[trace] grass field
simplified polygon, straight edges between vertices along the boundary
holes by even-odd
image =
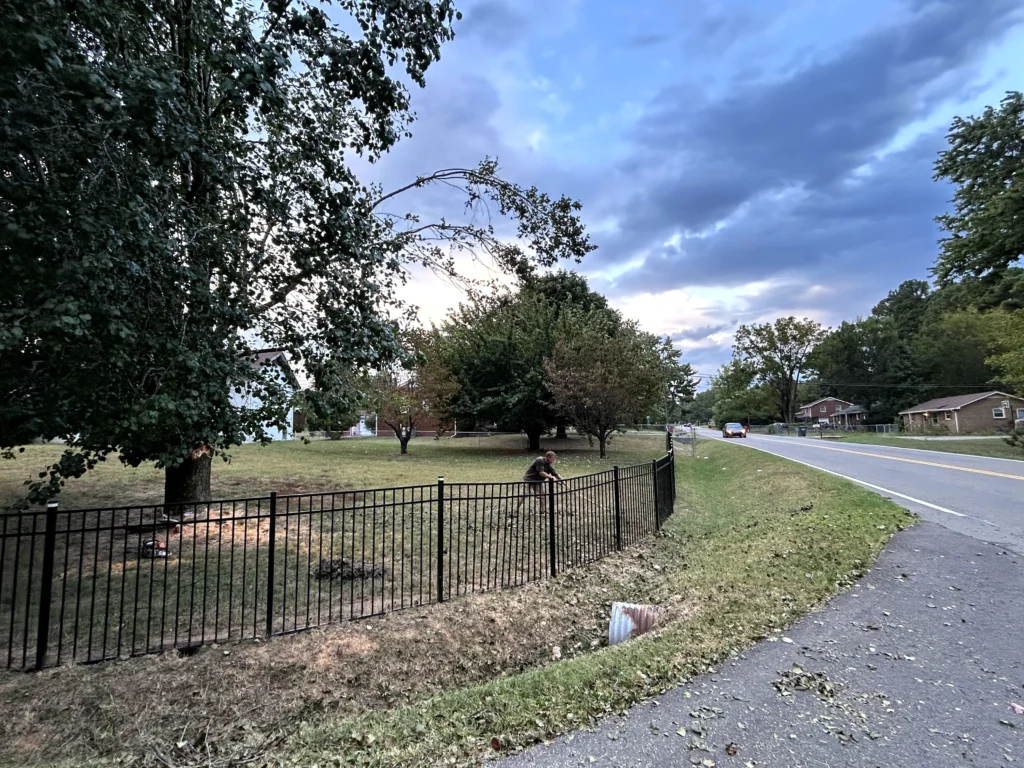
[[[243,494],[266,493],[254,484],[304,495],[279,497],[275,511],[273,590],[269,588],[270,512],[267,497],[197,506],[177,524],[180,512],[167,511],[177,523],[155,530],[164,511],[160,506],[58,513],[48,663],[92,661],[289,632],[436,602],[440,593],[446,598],[533,582],[550,570],[549,526],[538,499],[525,497],[522,484],[493,481],[518,479],[527,461],[516,437],[417,442],[411,455],[394,457],[391,441],[349,441],[284,444],[275,450],[244,448],[230,466]],[[659,437],[626,437],[619,457],[631,462],[620,471],[621,517],[616,525],[612,473],[592,474],[611,462],[593,463],[586,440],[563,441],[565,484],[555,488],[555,559],[560,570],[597,559],[621,543],[629,544],[655,529],[649,461],[665,449]],[[0,654],[0,666],[25,667],[34,661],[43,545],[41,516],[0,518]],[[90,504],[132,501],[151,493],[152,471],[143,474],[111,464],[87,480]],[[448,475],[443,530],[439,530],[438,475]],[[143,557],[144,542],[154,538],[167,548],[166,558]],[[368,484],[390,482],[402,488],[337,491],[360,479]],[[323,572],[323,562],[333,563],[334,579]],[[31,454],[51,455],[53,447],[38,447]],[[487,484],[465,484],[476,477]]]
[[[1024,461],[1024,451],[1009,445],[1001,438],[966,440],[931,440],[891,435],[864,433],[832,432],[826,431],[826,438],[838,442],[875,445],[902,448],[911,448],[938,452],[967,454],[988,457],[1012,459]]]
[[[892,503],[844,481],[743,447],[704,441],[696,458],[679,457],[677,510],[659,535],[589,566],[515,590],[474,595],[445,604],[264,642],[210,648],[188,658],[170,654],[102,665],[0,675],[0,763],[23,765],[225,766],[232,765],[470,765],[497,751],[511,751],[587,724],[673,686],[681,678],[704,671],[757,640],[778,631],[858,578],[893,533],[912,519]],[[622,646],[605,648],[609,606],[615,599],[664,605],[667,614],[655,633]],[[471,456],[439,452],[446,476],[471,466],[484,475],[521,471],[522,455]],[[564,467],[585,468],[590,454],[581,452]],[[632,449],[649,457],[656,448],[648,439]],[[436,474],[438,463],[421,471]]]
[[[265,495],[271,491],[289,493],[389,487],[433,483],[443,474],[448,482],[508,482],[520,480],[531,456],[519,436],[456,439],[415,438],[410,444],[408,456],[400,456],[398,440],[382,438],[280,442],[268,446],[244,445],[231,450],[229,463],[215,458],[212,475],[213,498],[226,499]],[[148,465],[137,468],[125,467],[112,457],[84,477],[70,482],[59,500],[63,508],[159,503],[162,499],[163,473]],[[629,433],[615,436],[610,444],[608,460],[601,460],[585,439],[543,440],[542,448],[559,452],[558,470],[565,476],[584,475],[619,464],[629,465],[663,454],[664,435]],[[0,460],[0,510],[24,493],[24,484],[61,455],[61,445],[32,445],[13,460]]]

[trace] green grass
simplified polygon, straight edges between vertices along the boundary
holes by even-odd
[[[702,457],[679,462],[680,508],[653,548],[652,557],[666,564],[666,581],[654,592],[640,597],[650,600],[676,593],[690,594],[699,602],[696,615],[647,638],[500,681],[440,696],[414,707],[372,713],[337,723],[304,723],[287,765],[336,759],[363,765],[427,765],[449,759],[466,764],[489,751],[495,737],[503,749],[525,746],[588,723],[674,686],[680,678],[701,672],[767,634],[784,627],[862,574],[889,536],[909,522],[909,515],[888,501],[848,483],[768,455],[747,451],[742,446],[704,445]],[[815,505],[809,513],[797,511],[808,504]]]
[[[979,440],[930,440],[882,434],[852,433],[840,433],[839,437],[833,438],[840,442],[875,445],[900,448],[909,448],[946,453],[956,453],[997,458],[1013,459],[1024,461],[1024,450],[1008,445],[1002,438]]]
[[[0,683],[0,737],[9,759],[19,764],[91,764],[149,765],[158,752],[173,766],[226,765],[235,760],[270,765],[471,765],[488,755],[524,747],[591,723],[675,686],[680,679],[705,671],[757,640],[783,628],[848,585],[866,569],[890,536],[912,519],[891,502],[840,479],[737,445],[703,442],[696,458],[678,458],[678,507],[660,536],[595,564],[513,592],[492,593],[374,621],[372,630],[361,623],[345,625],[318,642],[339,638],[343,649],[324,667],[309,634],[257,646],[238,646],[227,660],[218,650],[172,663],[143,660],[12,677]],[[589,649],[607,628],[607,610],[613,599],[668,605],[668,617],[656,633],[614,648]],[[495,456],[466,460],[488,475],[521,465],[521,457]],[[551,645],[575,650],[552,664]],[[364,666],[352,670],[355,649],[365,648]],[[191,689],[196,706],[179,702]]]
[[[449,483],[518,481],[522,476],[531,455],[520,437],[500,436],[487,438],[435,439],[426,437],[411,440],[408,456],[400,456],[398,440],[369,438],[332,441],[319,440],[304,444],[300,441],[274,443],[268,446],[246,445],[231,449],[229,463],[215,458],[212,473],[213,498],[226,499],[265,495],[274,490],[283,493],[375,488],[434,483],[441,474]],[[163,488],[163,473],[149,465],[129,469],[112,457],[82,478],[70,481],[60,498],[62,508],[161,503]],[[560,453],[559,472],[566,476],[587,474],[619,464],[626,465],[648,460],[663,453],[664,435],[629,433],[615,436],[609,447],[609,458],[603,461],[585,439],[542,440],[542,448]],[[32,445],[12,460],[0,460],[0,510],[24,493],[24,483],[61,456],[62,445]]]
[[[263,634],[266,623],[266,572],[269,520],[251,516],[268,510],[264,502],[201,507],[193,522],[166,533],[132,533],[125,526],[154,522],[154,511],[92,512],[58,519],[51,663],[133,655],[153,650]],[[435,588],[437,506],[424,491],[383,491],[366,494],[351,490],[340,495],[279,499],[273,627],[278,632],[432,602]],[[529,460],[517,438],[493,438],[414,441],[408,455],[400,456],[395,440],[360,440],[281,443],[267,447],[243,446],[234,453],[232,463],[217,465],[215,497],[265,495],[271,488],[288,493],[435,483],[440,473],[448,482],[518,480]],[[535,579],[546,551],[544,529],[529,512],[537,503],[527,499],[520,520],[509,487],[449,491],[445,540],[451,561],[465,564],[445,588],[452,595]],[[20,551],[0,564],[0,584],[11,585],[0,594],[0,637],[14,637],[14,649],[33,646],[39,599],[27,571],[37,572],[42,558],[42,537],[27,535],[4,542],[7,549]],[[158,501],[161,477],[154,469],[127,469],[112,461],[68,488],[62,508]],[[664,450],[659,438],[625,435],[616,440],[614,458],[599,461],[585,439],[559,441],[562,474],[569,477],[606,468],[614,462],[627,465],[649,461]],[[340,582],[309,575],[322,558],[341,559],[384,567],[381,577]],[[7,471],[2,489],[13,496],[21,467],[42,465],[59,454],[58,446],[32,446]],[[596,494],[581,488],[571,496],[584,518],[609,515]],[[559,517],[558,536],[568,550],[585,545],[583,529]],[[139,558],[141,542],[154,536],[167,545],[171,558]],[[18,522],[26,533],[42,525],[31,519]]]

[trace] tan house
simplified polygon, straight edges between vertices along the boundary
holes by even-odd
[[[971,434],[1013,430],[1015,420],[1024,419],[1024,398],[996,391],[936,398],[900,412],[903,428],[907,431],[925,431],[945,428],[949,432],[955,434]]]
[[[850,407],[854,404],[832,397],[826,397],[814,401],[800,407],[795,414],[798,421],[827,423],[836,412]]]

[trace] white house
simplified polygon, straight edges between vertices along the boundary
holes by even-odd
[[[254,370],[260,371],[272,366],[272,373],[292,394],[300,389],[299,383],[289,364],[285,350],[277,349],[255,350],[250,358],[250,362]],[[289,408],[286,422],[288,426],[283,429],[276,426],[269,426],[266,431],[274,441],[294,439],[293,431],[295,420],[294,408]],[[243,408],[255,408],[259,406],[261,401],[255,394],[244,388],[241,393],[231,392],[231,401],[233,405]],[[250,436],[245,442],[254,442]]]

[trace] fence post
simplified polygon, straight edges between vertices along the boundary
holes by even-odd
[[[658,460],[652,460],[652,474],[653,480],[655,523],[655,530],[660,532],[661,522],[660,509],[659,504],[658,481]]]
[[[667,424],[666,426],[666,452],[670,452],[672,450],[673,440],[673,434],[669,429]]]
[[[555,492],[554,479],[548,479],[549,533],[549,543],[550,573],[552,578],[557,577],[556,552],[556,529],[555,506]]]
[[[669,464],[671,483],[671,497],[673,512],[675,507],[677,489],[676,488],[676,479],[675,456],[674,447],[670,454],[670,460]]]
[[[40,597],[37,631],[35,670],[40,670],[45,666],[49,637],[54,559],[58,505],[56,501],[47,502]]]
[[[444,575],[444,534],[443,530],[444,522],[444,486],[445,482],[443,476],[439,476],[437,485],[438,499],[438,508],[437,521],[438,525],[437,544],[437,561],[436,565],[437,589],[437,597],[440,604],[444,599],[444,591],[443,587]]]
[[[275,559],[276,537],[277,493],[270,492],[270,504],[268,544],[267,577],[266,608],[266,636],[270,637],[273,633]]]
[[[614,504],[615,526],[616,549],[620,551],[622,549],[621,518],[620,471],[618,464],[613,467],[614,489]]]

